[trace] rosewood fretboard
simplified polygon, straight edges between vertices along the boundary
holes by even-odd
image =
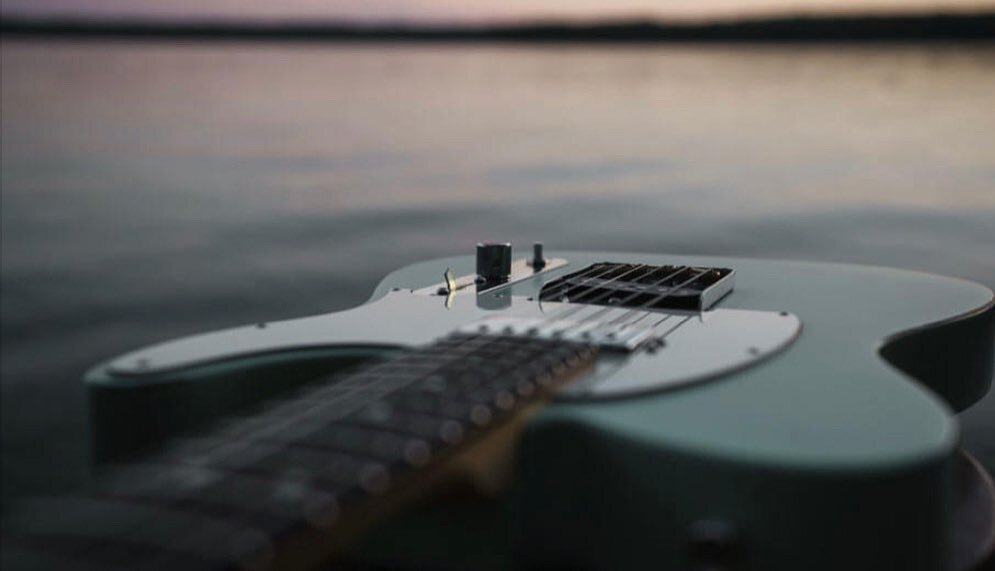
[[[28,500],[14,506],[4,525],[2,569],[290,569],[308,567],[327,559],[370,523],[438,482],[454,460],[591,365],[595,350],[572,342],[475,334],[457,334],[362,370],[335,382],[317,383],[251,417],[230,420],[199,437],[176,442],[139,463],[117,466],[107,471],[87,493],[69,497]]]

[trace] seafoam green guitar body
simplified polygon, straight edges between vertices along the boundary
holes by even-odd
[[[994,313],[992,291],[972,283],[927,274],[875,267],[694,256],[576,252],[554,252],[570,263],[500,290],[518,305],[530,304],[545,282],[598,261],[703,265],[736,269],[736,287],[716,308],[787,312],[802,321],[802,331],[789,346],[759,362],[703,382],[611,398],[568,398],[542,410],[526,428],[519,443],[514,482],[503,508],[473,524],[459,508],[434,507],[386,525],[368,538],[359,557],[382,561],[416,556],[427,563],[461,566],[557,566],[589,569],[687,569],[696,559],[693,549],[717,549],[717,559],[749,569],[944,569],[949,565],[953,466],[959,440],[957,413],[986,393],[992,380]],[[290,350],[237,355],[229,359],[191,358],[192,364],[148,375],[126,374],[108,362],[88,374],[99,455],[114,456],[290,385],[340,363],[393,347],[420,343],[477,319],[502,313],[470,293],[456,295],[448,308],[441,297],[410,293],[437,283],[446,267],[459,275],[475,273],[472,256],[426,261],[391,273],[378,285],[367,306],[323,317],[321,342],[294,341]],[[210,354],[212,344],[225,337],[247,335],[250,327],[188,342]],[[118,427],[129,414],[136,429],[122,435]],[[667,366],[666,347],[654,361],[664,375]],[[283,325],[267,324],[270,336]]]

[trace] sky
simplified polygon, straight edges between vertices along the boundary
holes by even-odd
[[[2,15],[41,16],[135,17],[170,18],[280,20],[341,20],[361,22],[410,22],[415,23],[478,22],[483,23],[541,19],[584,20],[639,18],[674,19],[701,19],[774,14],[817,14],[843,12],[924,12],[995,9],[995,0],[500,0],[296,0],[1,0]]]

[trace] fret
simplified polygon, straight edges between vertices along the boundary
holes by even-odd
[[[139,463],[112,467],[101,476],[89,495],[23,504],[11,522],[24,560],[36,560],[38,549],[68,556],[71,564],[113,568],[123,561],[144,569],[185,560],[178,568],[264,568],[279,549],[281,540],[304,529],[323,530],[333,538],[352,529],[374,503],[416,482],[421,470],[448,451],[470,444],[475,437],[591,363],[594,350],[576,343],[495,335],[457,334],[430,345],[297,392],[293,396],[265,406],[255,415],[224,421],[203,436],[179,440]]]

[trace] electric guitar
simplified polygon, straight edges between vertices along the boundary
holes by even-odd
[[[922,273],[863,266],[692,256],[575,252],[546,256],[538,244],[531,256],[513,261],[509,244],[480,244],[474,256],[425,261],[392,273],[380,283],[367,303],[347,311],[223,330],[142,348],[98,365],[86,375],[98,476],[90,488],[71,497],[28,499],[11,508],[4,522],[3,569],[287,569],[342,568],[783,569],[967,569],[992,549],[992,500],[985,474],[960,453],[957,413],[987,393],[992,377],[995,313],[992,291],[977,284]]]

